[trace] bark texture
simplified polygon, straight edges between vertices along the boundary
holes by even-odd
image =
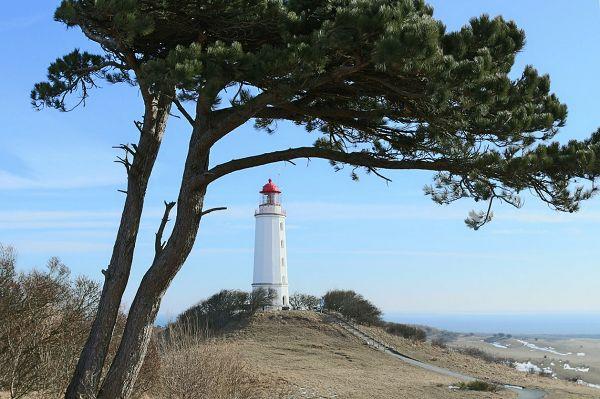
[[[124,207],[109,266],[103,272],[105,279],[97,314],[82,352],[74,374],[65,395],[66,399],[75,399],[92,396],[96,394],[123,294],[129,277],[147,186],[163,137],[172,101],[170,96],[150,97],[146,93],[144,119],[140,127],[140,138],[131,164],[126,166],[128,174],[127,192]]]
[[[98,395],[98,399],[125,399],[129,397],[144,359],[152,332],[153,324],[163,296],[170,283],[187,258],[194,244],[202,215],[206,186],[197,183],[209,168],[210,139],[215,133],[210,128],[210,106],[205,104],[206,111],[193,129],[177,203],[177,214],[171,236],[164,246],[158,247],[152,264],[142,280],[130,309],[122,339],[115,357]]]

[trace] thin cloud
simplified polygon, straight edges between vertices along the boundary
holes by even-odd
[[[98,211],[92,211],[82,210],[80,211],[0,211],[0,229],[9,230],[64,229],[114,229],[117,227],[121,212],[116,210]],[[162,215],[162,211],[158,208],[149,208],[143,212],[145,218],[157,218]]]
[[[68,253],[95,253],[109,251],[113,246],[109,243],[88,242],[69,240],[57,240],[53,241],[41,240],[26,240],[14,242],[13,246],[27,253],[61,254]]]
[[[35,190],[39,189],[50,190],[86,188],[96,187],[115,186],[123,183],[123,176],[109,175],[91,178],[89,176],[71,177],[63,179],[55,179],[57,178],[45,179],[21,176],[5,171],[0,171],[0,190]]]
[[[379,249],[328,249],[326,250],[320,249],[300,248],[289,251],[291,255],[299,254],[314,255],[335,255],[347,257],[350,256],[364,256],[371,257],[375,256],[392,257],[418,257],[419,259],[435,257],[438,258],[465,258],[484,259],[515,258],[521,260],[529,254],[518,253],[496,252],[450,251],[419,251],[401,250]]]

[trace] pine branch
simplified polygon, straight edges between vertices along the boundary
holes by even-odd
[[[469,165],[465,164],[458,167],[448,160],[440,159],[428,161],[412,160],[398,160],[379,158],[373,154],[366,152],[346,152],[316,147],[300,147],[279,151],[271,152],[239,159],[235,159],[216,166],[205,173],[203,183],[207,184],[221,177],[239,170],[247,169],[259,166],[282,161],[288,161],[300,158],[319,158],[347,164],[369,168],[374,168],[404,170],[409,169],[436,171],[450,171],[457,172],[468,169]]]

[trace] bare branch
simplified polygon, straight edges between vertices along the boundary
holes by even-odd
[[[202,211],[201,216],[203,216],[213,212],[218,211],[227,210],[227,207],[214,207],[216,208],[212,208]]]
[[[119,144],[121,145],[111,147],[114,149],[119,149],[123,150],[127,153],[132,154],[130,155],[135,156],[136,155],[137,147],[134,143],[133,145],[127,144]]]
[[[119,163],[123,165],[124,165],[125,168],[128,174],[129,174],[130,170],[132,165],[128,158],[128,154],[126,153],[124,158],[119,156],[117,156],[117,160],[113,161],[116,163]]]
[[[164,202],[165,207],[165,211],[158,230],[156,234],[155,243],[155,253],[157,257],[162,251],[164,247],[164,243],[162,242],[162,238],[164,231],[165,227],[169,220],[169,215],[172,209],[176,203],[174,202]]]
[[[177,98],[174,98],[173,101],[180,113],[187,119],[189,123],[193,126],[195,125],[195,119],[190,115]]]
[[[133,123],[140,133],[141,134],[143,134],[143,123],[139,121],[134,121]]]
[[[393,181],[389,178],[380,173],[376,168],[369,167],[367,171],[371,172],[382,179],[388,183],[392,182]]]

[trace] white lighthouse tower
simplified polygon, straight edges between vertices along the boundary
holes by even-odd
[[[254,258],[253,289],[259,289],[272,290],[275,295],[273,302],[273,308],[278,309],[289,306],[289,299],[287,265],[285,225],[286,214],[281,205],[280,198],[281,190],[269,179],[260,192],[261,196],[261,202],[258,209],[255,213],[256,224],[255,233],[255,245]]]

